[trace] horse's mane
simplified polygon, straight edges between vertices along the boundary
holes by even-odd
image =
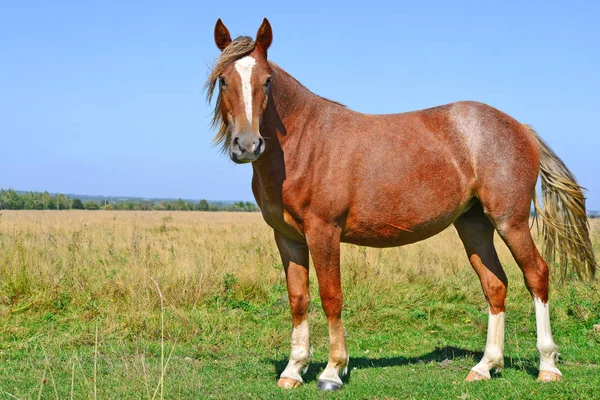
[[[255,49],[255,42],[251,37],[245,36],[239,36],[234,40],[222,51],[220,56],[215,61],[210,71],[210,73],[204,86],[206,93],[208,103],[211,103],[219,77],[226,68],[238,60],[250,54]],[[230,145],[230,137],[228,130],[227,122],[223,119],[221,111],[221,96],[220,90],[216,98],[211,123],[211,128],[219,128],[213,140],[216,145],[220,145],[224,152]],[[327,101],[345,107],[343,104],[318,96]],[[302,87],[305,87],[293,77],[287,74],[293,79]],[[277,65],[269,61],[270,65],[275,66]]]

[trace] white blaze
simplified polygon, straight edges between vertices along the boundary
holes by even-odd
[[[555,363],[558,353],[558,349],[554,342],[552,337],[550,325],[549,308],[548,303],[544,304],[539,298],[534,297],[535,310],[536,316],[537,340],[537,347],[540,353],[540,371],[550,371],[558,374],[562,376],[561,372],[557,369]]]
[[[486,345],[482,359],[472,370],[490,379],[490,370],[493,368],[501,368],[504,364],[503,354],[504,346],[504,337],[505,313],[501,312],[497,314],[493,314],[489,312],[487,339]]]
[[[235,62],[235,69],[239,74],[241,78],[242,92],[245,109],[245,113],[248,121],[251,126],[252,124],[252,89],[251,82],[252,70],[257,61],[252,56],[247,56]]]

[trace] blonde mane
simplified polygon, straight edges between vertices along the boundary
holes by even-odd
[[[225,69],[236,61],[251,53],[255,47],[255,43],[251,37],[241,36],[231,42],[222,52],[220,56],[215,61],[211,69],[204,87],[208,102],[211,103],[219,77]],[[228,148],[230,139],[227,123],[222,117],[221,108],[221,95],[219,91],[216,99],[211,124],[211,128],[218,128],[217,133],[213,139],[214,144],[221,145],[223,152]]]

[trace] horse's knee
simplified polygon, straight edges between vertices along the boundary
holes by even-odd
[[[302,293],[298,294],[290,294],[289,299],[291,311],[293,315],[303,315],[307,313],[310,300],[310,295],[307,293]]]
[[[337,319],[341,318],[341,314],[343,305],[343,297],[341,293],[334,293],[330,294],[321,294],[322,306],[326,316],[328,319],[332,318]]]

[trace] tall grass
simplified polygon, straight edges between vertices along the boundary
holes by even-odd
[[[258,213],[117,212],[59,211],[3,211],[0,220],[0,313],[76,311],[78,317],[90,321],[99,316],[116,330],[123,330],[135,335],[147,332],[148,320],[158,321],[162,301],[156,290],[159,285],[166,306],[173,310],[194,308],[209,301],[237,302],[242,308],[247,302],[267,300],[273,285],[285,285],[281,263],[270,230]],[[342,254],[343,285],[347,300],[367,301],[370,293],[391,293],[405,285],[410,295],[410,284],[417,282],[429,284],[434,291],[453,297],[481,297],[478,280],[468,263],[462,247],[452,227],[427,241],[404,247],[380,250],[343,245]],[[497,239],[498,253],[512,282],[523,280],[521,274],[503,243]],[[598,251],[600,224],[594,221],[592,231],[594,245]]]

